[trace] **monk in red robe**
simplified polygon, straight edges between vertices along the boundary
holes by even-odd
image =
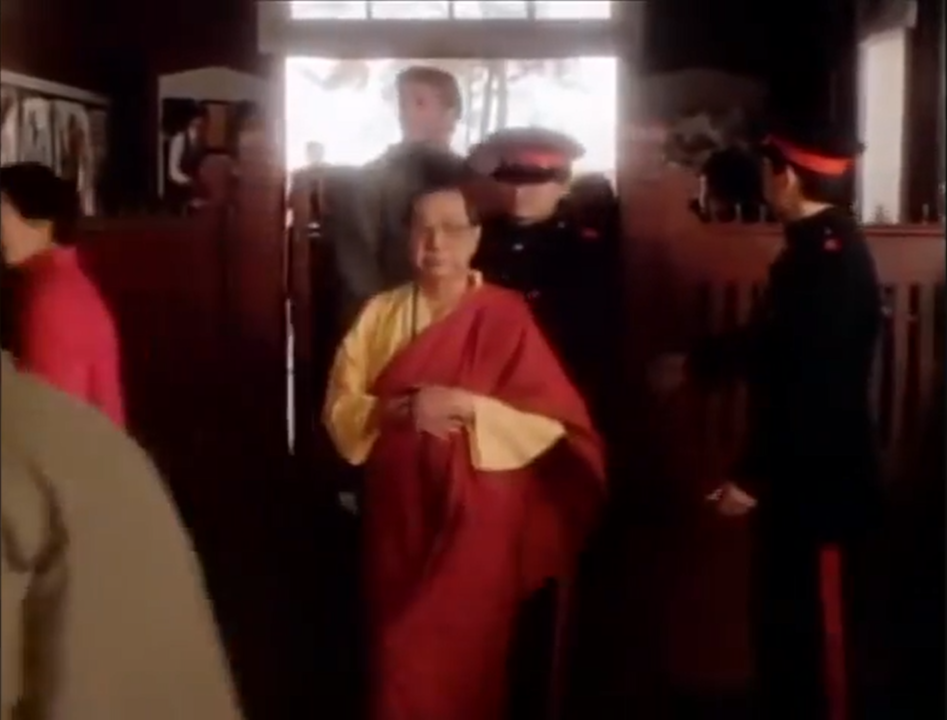
[[[508,669],[517,615],[524,603],[550,579],[566,580],[572,571],[580,547],[605,493],[602,449],[583,402],[518,295],[485,283],[469,266],[479,241],[480,225],[465,198],[455,171],[445,169],[444,177],[433,179],[413,205],[409,242],[416,280],[370,299],[340,346],[332,369],[323,418],[340,454],[353,465],[365,465],[364,512],[364,569],[369,612],[370,720],[502,720],[508,716]]]
[[[100,294],[83,269],[75,249],[59,243],[68,236],[67,228],[77,216],[78,204],[74,189],[60,179],[46,166],[36,163],[20,163],[0,169],[0,228],[4,261],[13,272],[13,352],[20,367],[96,407],[120,425],[124,425],[125,415],[120,370],[119,346],[113,319]]]

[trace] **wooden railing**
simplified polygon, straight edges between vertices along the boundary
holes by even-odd
[[[931,399],[938,370],[943,364],[944,240],[937,227],[907,226],[899,227],[870,227],[865,231],[880,274],[885,321],[875,366],[872,394],[882,448],[892,467],[896,467],[917,437],[926,407],[924,401]],[[692,241],[698,246],[678,260],[677,270],[689,287],[687,303],[691,303],[693,324],[687,331],[708,333],[732,328],[746,320],[763,287],[767,265],[781,245],[780,231],[772,226],[724,225],[705,229]],[[740,444],[743,432],[743,388],[735,388],[722,393],[710,402],[704,424],[713,445],[732,451]]]

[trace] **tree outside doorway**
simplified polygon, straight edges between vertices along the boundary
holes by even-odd
[[[494,130],[514,126],[543,126],[567,132],[588,147],[587,170],[608,171],[614,169],[616,114],[616,61],[610,58],[581,58],[538,60],[466,59],[434,60],[338,60],[311,58],[290,58],[287,62],[287,147],[290,170],[306,165],[305,147],[316,141],[326,147],[325,160],[332,164],[359,164],[373,158],[398,139],[395,75],[412,63],[431,65],[449,71],[457,78],[464,100],[464,114],[454,140],[455,149],[462,153]]]

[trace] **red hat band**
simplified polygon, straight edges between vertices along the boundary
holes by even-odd
[[[818,154],[800,147],[782,138],[775,136],[769,136],[764,142],[775,147],[785,156],[786,160],[795,165],[821,175],[838,177],[843,175],[851,169],[853,162],[852,158],[836,157]]]
[[[508,162],[522,166],[533,167],[547,170],[560,169],[568,166],[568,160],[563,154],[551,152],[528,151],[512,155]]]

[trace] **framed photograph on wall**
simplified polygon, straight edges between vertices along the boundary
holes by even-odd
[[[39,162],[53,168],[57,166],[56,143],[52,103],[47,97],[23,93],[18,104],[19,113],[18,161]]]
[[[98,213],[98,191],[103,168],[102,161],[106,144],[108,104],[107,98],[75,88],[3,70],[0,85],[0,146],[3,164],[18,162],[39,162],[52,168],[58,175],[75,185],[83,214],[90,215]],[[93,114],[97,118],[95,130],[93,126]],[[99,155],[94,148],[101,148]]]
[[[19,136],[18,102],[20,91],[15,86],[4,84],[0,86],[0,164],[9,164],[17,161],[19,149],[18,144]]]
[[[102,168],[108,151],[108,114],[106,110],[99,108],[93,108],[88,111],[89,122],[90,140],[92,149],[92,153],[97,167]]]
[[[55,169],[58,175],[75,187],[83,214],[94,215],[96,208],[97,168],[93,154],[90,121],[87,107],[76,102],[57,100],[52,103],[55,140]]]

